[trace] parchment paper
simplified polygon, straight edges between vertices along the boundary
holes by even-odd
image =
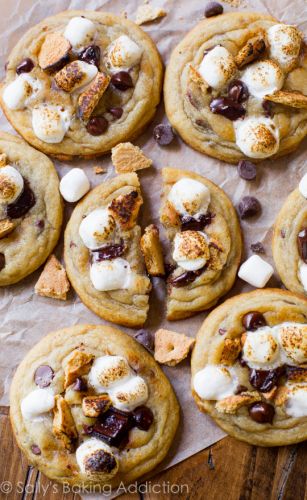
[[[265,246],[267,260],[271,262],[271,228],[277,213],[286,197],[296,186],[304,171],[304,143],[296,153],[276,161],[264,161],[258,168],[258,180],[249,183],[239,178],[236,167],[205,156],[192,150],[178,138],[170,147],[160,148],[152,138],[153,127],[162,121],[167,122],[162,103],[153,123],[136,142],[154,162],[154,167],[139,174],[145,201],[141,217],[143,228],[149,222],[158,222],[158,212],[161,182],[159,171],[163,166],[181,167],[203,174],[223,188],[236,205],[242,196],[252,194],[258,197],[262,204],[262,213],[258,218],[241,223],[245,239],[245,257],[251,255],[250,244],[261,240]],[[93,323],[100,324],[105,322],[88,310],[72,291],[67,303],[34,295],[34,286],[41,271],[37,271],[20,283],[0,290],[1,339],[0,360],[0,405],[8,404],[8,392],[13,373],[18,364],[31,347],[49,332],[60,328],[83,323]],[[15,0],[0,0],[1,9],[0,24],[0,53],[1,79],[4,75],[4,66],[8,54],[23,33],[45,17],[67,9],[87,9],[108,10],[119,15],[126,10],[129,19],[134,19],[137,7],[143,0]],[[190,383],[189,360],[174,368],[164,368],[173,385],[181,404],[182,414],[181,424],[176,440],[167,461],[162,465],[166,468],[182,460],[222,438],[224,434],[209,418],[198,412],[190,394]],[[205,4],[204,0],[152,0],[153,6],[163,6],[168,13],[166,17],[144,27],[156,43],[166,65],[171,51],[187,32],[202,18]],[[307,31],[307,15],[305,0],[242,0],[239,9],[267,12],[288,24],[297,24],[302,31]],[[153,331],[162,326],[194,337],[206,314],[202,313],[191,319],[169,323],[164,320],[164,284],[155,279],[150,312],[146,327]],[[112,177],[114,173],[109,154],[100,160],[76,162],[72,165],[55,162],[59,175],[63,176],[72,166],[83,166],[93,186]],[[251,288],[239,279],[229,296]],[[106,175],[95,175],[92,170],[93,164],[109,168]],[[1,129],[14,133],[4,117],[1,111],[0,120]],[[238,10],[231,5],[238,4],[241,0],[228,0],[224,5],[225,11]],[[267,284],[280,286],[277,275]],[[57,256],[62,259],[62,243],[56,249]],[[67,217],[72,207],[66,206]],[[129,334],[133,334],[132,330],[125,329]]]

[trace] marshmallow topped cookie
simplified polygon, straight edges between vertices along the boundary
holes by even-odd
[[[210,313],[198,332],[191,362],[192,377],[191,382],[193,396],[200,410],[208,414],[230,435],[254,445],[267,446],[279,446],[304,441],[307,437],[307,300],[301,295],[278,289],[265,289],[239,295],[229,299]]]
[[[137,218],[139,210],[143,202],[138,178],[135,173],[119,175],[101,184],[90,192],[76,207],[66,227],[65,238],[64,257],[69,278],[74,288],[86,306],[99,316],[115,323],[127,326],[135,327],[143,325],[147,317],[149,294],[151,287],[150,279],[147,277],[140,247],[141,228],[137,224]]]
[[[28,145],[22,139],[0,131],[0,286],[6,286],[18,282],[33,272],[43,264],[57,243],[61,229],[63,213],[61,198],[59,191],[59,179],[53,164],[46,156]]]
[[[242,246],[241,231],[236,212],[231,202],[224,191],[207,179],[197,174],[187,171],[170,168],[162,169],[163,184],[162,203],[160,214],[160,220],[166,231],[170,243],[169,260],[171,271],[167,279],[167,320],[175,320],[185,318],[203,310],[211,308],[233,285],[241,258]]]
[[[35,148],[65,161],[80,157],[95,157],[109,151],[119,143],[132,139],[141,133],[153,117],[160,100],[162,81],[162,65],[159,54],[151,38],[138,26],[128,20],[106,12],[88,11],[66,11],[46,19],[26,32],[8,57],[6,76],[0,88],[0,103],[7,118],[15,129]]]
[[[31,464],[53,480],[81,488],[97,485],[115,488],[120,484],[128,484],[155,468],[166,455],[174,437],[179,421],[179,406],[171,385],[154,359],[140,344],[123,332],[107,326],[78,325],[48,334],[28,353],[17,369],[11,386],[10,397],[10,416],[17,443]]]
[[[275,222],[272,245],[273,256],[277,270],[283,283],[289,290],[307,295],[307,173],[302,178],[297,188],[288,196],[281,209]]]
[[[166,112],[170,122],[186,143],[198,151],[230,163],[236,163],[240,160],[251,158],[255,161],[282,156],[297,148],[307,133],[307,51],[303,49],[303,34],[294,26],[282,24],[272,17],[261,13],[240,12],[217,15],[205,19],[189,32],[173,51],[166,72],[164,91]]]

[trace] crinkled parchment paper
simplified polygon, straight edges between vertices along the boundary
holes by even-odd
[[[263,212],[256,220],[244,221],[242,225],[245,239],[245,256],[251,255],[250,244],[259,241],[265,243],[266,257],[271,262],[271,230],[275,217],[286,197],[297,185],[304,172],[304,144],[297,152],[277,161],[264,161],[258,168],[258,180],[249,183],[239,178],[235,167],[197,153],[187,146],[178,138],[173,145],[161,149],[152,138],[152,128],[161,121],[166,122],[163,105],[161,105],[153,123],[136,142],[154,162],[154,167],[139,174],[145,201],[142,211],[141,220],[143,227],[149,222],[157,222],[161,182],[160,169],[165,166],[181,167],[202,174],[222,187],[236,205],[243,195],[254,194],[262,202]],[[39,275],[39,270],[20,283],[0,290],[1,339],[0,362],[0,405],[8,404],[8,393],[11,379],[17,365],[32,346],[49,332],[64,327],[82,323],[104,323],[88,310],[72,291],[67,302],[63,302],[36,296],[33,289]],[[129,19],[134,19],[137,6],[144,0],[14,0],[9,2],[1,0],[0,37],[1,79],[4,75],[4,64],[11,49],[24,32],[45,17],[67,9],[87,9],[108,10],[119,15],[126,11]],[[176,441],[168,459],[162,466],[167,467],[180,461],[222,438],[224,434],[204,415],[198,412],[190,394],[190,381],[189,362],[185,361],[176,367],[164,369],[173,385],[180,401],[182,412],[181,424]],[[202,17],[206,0],[152,0],[153,6],[161,6],[169,13],[166,17],[144,27],[157,44],[166,65],[171,51],[182,38]],[[268,12],[286,23],[297,24],[301,30],[307,32],[307,11],[305,0],[241,0],[240,9]],[[164,320],[164,285],[156,279],[151,299],[151,309],[146,327],[153,331],[161,326],[194,336],[205,317],[205,312],[191,319],[170,323]],[[98,161],[84,161],[71,164],[56,163],[60,177],[77,164],[85,169],[93,186],[112,177],[114,173],[109,154]],[[99,165],[108,168],[106,175],[93,175],[92,165]],[[231,295],[251,288],[238,281]],[[1,129],[14,133],[1,113]],[[228,0],[224,5],[226,12],[234,10],[234,0]],[[280,285],[276,275],[268,285]],[[55,252],[62,258],[62,243]],[[71,209],[66,206],[67,216]],[[125,329],[130,335],[134,332]]]

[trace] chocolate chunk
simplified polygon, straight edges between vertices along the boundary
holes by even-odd
[[[261,392],[269,392],[273,387],[277,385],[278,380],[284,373],[285,371],[283,367],[272,370],[258,370],[254,369],[250,370],[249,381],[253,387]]]
[[[302,260],[306,263],[307,263],[307,228],[304,228],[304,229],[300,231],[297,237],[297,241],[299,253]]]
[[[31,450],[34,455],[41,455],[41,450],[38,445],[33,444],[32,446],[31,444]]]
[[[89,64],[95,65],[99,70],[100,58],[100,47],[96,45],[90,45],[82,50],[82,51],[79,55],[78,59],[86,62]]]
[[[110,260],[115,258],[120,257],[124,254],[125,250],[125,245],[123,239],[119,244],[115,244],[107,245],[97,250],[92,251],[94,255],[94,261],[99,262],[103,260]]]
[[[88,433],[106,442],[111,446],[120,447],[127,441],[128,434],[132,426],[132,414],[129,412],[124,412],[112,407],[98,418],[95,423],[91,428],[87,430]]]
[[[113,107],[115,108],[111,108],[107,111],[112,114],[113,117],[117,119],[121,118],[121,117],[123,113],[123,108],[119,107]]]
[[[133,422],[136,427],[142,430],[147,431],[148,431],[150,427],[152,424],[154,418],[153,413],[151,409],[145,406],[138,406],[133,412]]]
[[[0,272],[5,266],[5,255],[2,253],[0,253]]]
[[[273,114],[272,103],[270,101],[264,100],[263,99],[262,106],[265,112],[265,116],[268,117],[273,117],[274,113]]]
[[[245,180],[250,181],[255,179],[257,175],[257,170],[255,164],[249,161],[245,160],[241,160],[238,164],[238,173],[241,178]]]
[[[190,284],[199,276],[204,272],[207,266],[206,265],[200,269],[196,271],[187,271],[180,275],[170,280],[170,284],[175,287],[179,287],[186,286]]]
[[[206,18],[208,18],[214,16],[219,15],[223,13],[223,6],[217,2],[209,2],[206,6],[204,14]]]
[[[251,418],[255,421],[259,423],[268,423],[272,424],[275,413],[275,410],[273,406],[265,402],[258,402],[256,403],[255,403],[249,407],[249,414]]]
[[[48,387],[51,383],[54,377],[54,372],[52,368],[50,366],[46,365],[40,365],[36,370],[34,374],[34,378],[35,384],[42,388]]]
[[[252,243],[250,247],[253,252],[259,254],[265,254],[265,249],[262,243],[261,242],[257,242],[253,244]]]
[[[98,450],[93,454],[86,457],[85,462],[85,470],[91,472],[99,472],[110,473],[116,466],[116,460],[113,454],[107,452],[103,450]]]
[[[147,330],[144,329],[140,329],[134,336],[134,338],[148,350],[151,351],[155,350],[154,349],[154,338],[152,334],[152,333]]]
[[[90,135],[97,136],[101,135],[107,130],[108,126],[108,121],[102,116],[96,116],[91,118],[90,119],[86,126],[87,131]]]
[[[174,133],[172,127],[169,125],[159,124],[154,128],[153,132],[153,136],[156,142],[161,146],[165,146],[170,144],[174,139]]]
[[[234,121],[244,116],[246,112],[244,108],[240,103],[236,102],[231,99],[227,97],[220,97],[212,100],[210,104],[210,109],[212,113],[221,115],[230,120]]]
[[[35,196],[27,181],[25,179],[24,184],[24,188],[21,194],[16,201],[12,203],[7,205],[6,212],[7,216],[12,219],[16,219],[23,216],[34,206],[36,201]]]
[[[251,311],[243,316],[242,321],[242,323],[244,327],[247,331],[256,331],[257,329],[267,325],[266,321],[262,313],[261,313],[257,311]]]
[[[238,103],[241,103],[246,101],[249,97],[249,93],[248,89],[246,85],[243,81],[237,79],[230,82],[230,83],[228,87],[228,95],[230,99]]]
[[[82,377],[78,377],[75,381],[75,382],[73,386],[73,390],[75,391],[82,392],[86,392],[88,387],[87,384],[86,379],[85,381]]]
[[[182,231],[191,230],[201,231],[202,230],[211,223],[215,215],[209,212],[205,213],[207,214],[203,214],[196,218],[195,218],[191,216],[180,216],[181,225],[181,229]]]
[[[239,214],[242,220],[243,219],[248,218],[256,215],[260,213],[261,211],[261,205],[258,199],[254,197],[250,196],[247,196],[243,197],[238,206]]]
[[[120,71],[120,72],[113,74],[111,78],[111,82],[114,87],[119,90],[124,91],[128,89],[133,87],[133,84],[132,79],[129,73],[125,71]]]
[[[20,62],[16,68],[16,73],[19,75],[23,73],[27,73],[31,72],[34,67],[34,63],[30,58],[26,58]]]

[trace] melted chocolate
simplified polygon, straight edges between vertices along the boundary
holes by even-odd
[[[83,392],[87,391],[87,382],[82,377],[78,377],[75,382],[73,388],[74,391]]]
[[[0,253],[0,271],[4,268],[6,263],[5,260],[5,255],[2,253]]]
[[[270,370],[260,370],[252,369],[250,370],[249,381],[253,387],[261,392],[269,392],[273,387],[277,385],[279,378],[284,375],[285,371],[284,367],[280,367]]]
[[[110,260],[115,258],[120,257],[124,254],[125,250],[124,242],[123,240],[118,244],[111,244],[94,251],[93,252],[95,255],[95,261]]]
[[[186,286],[190,284],[199,276],[206,270],[207,266],[206,265],[200,269],[196,271],[187,271],[180,275],[171,279],[170,280],[170,284],[175,287],[179,287]]]
[[[300,256],[302,260],[306,263],[307,263],[307,228],[304,228],[304,229],[300,231],[297,237],[297,243]]]
[[[216,216],[208,211],[206,214],[203,214],[196,218],[195,218],[191,216],[180,216],[181,225],[181,229],[182,231],[191,230],[200,231],[202,230],[212,222],[212,219]]]
[[[229,98],[238,103],[241,103],[245,101],[249,98],[249,93],[248,89],[246,85],[243,81],[239,80],[234,80],[229,84],[228,89],[228,94]]]
[[[236,102],[231,99],[227,97],[220,97],[212,100],[210,104],[210,109],[212,113],[219,114],[232,121],[234,121],[242,117],[246,114],[246,110],[240,103]]]
[[[99,69],[100,57],[100,47],[96,45],[90,45],[84,49],[83,50],[79,55],[79,59],[88,63],[94,65]]]
[[[24,179],[24,188],[21,194],[16,201],[12,203],[7,205],[6,211],[6,215],[11,219],[15,219],[19,218],[23,216],[34,206],[36,201],[35,196],[27,181]]]
[[[136,427],[142,430],[147,431],[148,431],[153,422],[154,417],[152,412],[151,409],[145,406],[138,406],[133,412],[133,422]]]
[[[261,327],[266,326],[267,324],[263,314],[257,311],[251,311],[243,316],[242,321],[242,323],[245,329],[249,331],[254,331]]]

